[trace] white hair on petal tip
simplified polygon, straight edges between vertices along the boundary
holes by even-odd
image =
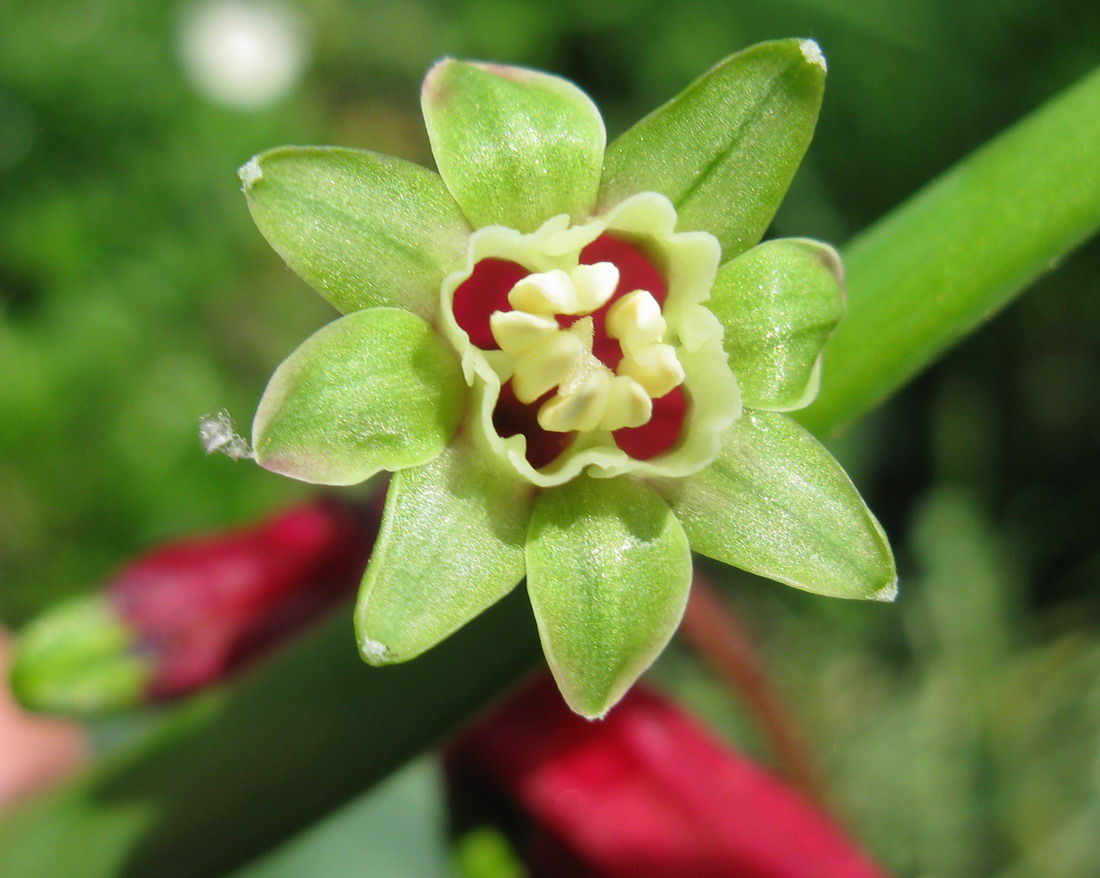
[[[227,411],[223,409],[216,412],[205,415],[200,419],[199,432],[200,440],[207,454],[222,453],[235,460],[254,458],[254,453],[247,441],[235,431],[231,418]]]

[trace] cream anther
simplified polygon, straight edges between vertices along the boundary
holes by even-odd
[[[557,395],[541,407],[538,414],[539,425],[544,429],[556,432],[589,431],[596,429],[607,407],[611,378],[607,369],[590,372],[579,387],[571,393]]]
[[[614,293],[619,283],[619,270],[614,264],[606,262],[591,264],[580,264],[571,270],[570,275],[576,290],[577,310],[571,313],[582,314],[591,313],[604,305]]]
[[[572,333],[557,331],[543,341],[535,345],[516,359],[513,377],[513,388],[517,398],[524,403],[531,403],[550,390],[568,379],[577,361],[585,352],[581,341]]]
[[[508,294],[508,300],[514,309],[536,314],[551,316],[560,313],[573,313],[569,310],[575,305],[576,295],[575,288],[568,274],[561,270],[556,269],[551,271],[529,275],[516,283]]]
[[[660,398],[684,381],[685,374],[673,347],[663,341],[667,326],[658,302],[648,291],[636,290],[623,297],[608,310],[607,325],[608,335],[619,340],[624,355],[617,372],[637,381],[651,397]]]
[[[618,283],[619,273],[615,264],[603,262],[591,265],[582,264],[576,266],[567,273],[559,269],[529,275],[516,283],[508,294],[508,299],[513,308],[535,314],[550,316],[557,314],[576,315],[590,313],[605,304],[614,293]]]
[[[648,422],[652,416],[652,398],[638,382],[626,375],[616,375],[611,380],[607,407],[601,420],[601,429],[613,430],[628,427],[638,427]]]
[[[609,337],[619,340],[623,355],[616,374],[594,354],[595,322],[591,315],[611,299],[620,281],[619,269],[610,262],[577,265],[569,271],[555,270],[529,275],[515,284],[507,296],[513,311],[497,311],[490,316],[490,328],[502,354],[511,360],[513,389],[519,401],[529,404],[556,388],[556,394],[540,407],[537,417],[542,429],[557,432],[613,430],[644,425],[652,416],[652,399],[663,396],[683,381],[685,375],[674,348],[663,340],[668,327],[658,302],[648,291],[636,290],[626,295],[608,310],[605,327]],[[561,328],[556,315],[583,315],[567,328]]]
[[[640,426],[648,422],[652,415],[652,399],[636,381],[626,376],[613,376],[605,367],[588,374],[584,381],[575,391],[568,393],[561,392],[542,406],[538,414],[539,425],[544,429],[556,432],[603,430],[609,431]]]
[[[502,350],[514,358],[524,353],[536,344],[544,340],[559,330],[558,322],[551,317],[533,314],[522,310],[496,311],[490,317],[490,328],[495,340]]]
[[[622,341],[624,345],[641,345],[663,340],[667,325],[658,302],[647,290],[636,290],[624,296],[609,309],[606,323],[608,335]]]
[[[625,353],[619,367],[619,374],[629,376],[635,380],[654,398],[660,398],[684,381],[685,373],[672,346],[661,343],[653,343]]]

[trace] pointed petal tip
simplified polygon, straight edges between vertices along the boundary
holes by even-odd
[[[805,60],[809,63],[820,68],[823,73],[827,71],[827,64],[825,56],[822,52],[819,44],[814,39],[805,39],[800,42],[800,49]]]
[[[392,663],[395,659],[386,645],[380,642],[364,636],[361,636],[358,640],[358,646],[360,654],[363,660],[369,664],[374,665],[380,665]]]
[[[898,592],[897,580],[895,579],[870,595],[868,599],[883,602],[895,602]]]
[[[263,171],[259,161],[259,156],[254,156],[238,170],[238,176],[242,184],[242,191],[247,194],[258,181],[262,179],[263,175]]]
[[[549,669],[563,701],[572,712],[591,722],[604,721],[612,711],[634,687],[641,675],[637,673],[630,675],[629,679],[618,679],[611,681],[611,685],[603,692],[584,691],[582,686],[572,685],[560,675],[558,667],[547,657]]]
[[[580,696],[576,693],[568,693],[558,682],[562,697],[569,709],[579,716],[591,722],[603,721],[612,709],[621,699],[625,692],[621,693],[610,699],[595,703],[585,696]]]
[[[458,62],[452,56],[444,56],[434,63],[426,74],[422,82],[420,99],[423,108],[440,103],[445,97],[448,91],[444,78],[448,69]]]
[[[459,62],[452,56],[446,55],[441,57],[432,64],[425,76],[424,85],[426,88],[442,73],[444,68]]]

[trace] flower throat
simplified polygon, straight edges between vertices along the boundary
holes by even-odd
[[[635,243],[605,233],[582,249],[576,267],[536,273],[513,261],[497,258],[482,259],[454,292],[454,318],[473,344],[495,363],[503,379],[492,421],[500,436],[524,435],[528,462],[535,468],[547,466],[566,450],[579,433],[609,431],[615,444],[634,459],[648,461],[676,445],[689,407],[683,390],[684,370],[670,341],[662,310],[668,287],[659,270]]]

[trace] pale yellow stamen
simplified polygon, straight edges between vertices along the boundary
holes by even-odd
[[[625,344],[636,343],[645,343],[662,340],[667,326],[658,303],[651,293],[644,290],[635,290],[622,297],[608,311],[606,327],[610,337],[622,340]]]
[[[634,378],[652,398],[660,398],[684,381],[685,374],[673,347],[663,342],[667,326],[658,303],[648,291],[636,290],[623,297],[610,308],[607,319],[607,330],[610,337],[618,339],[624,355],[618,370],[619,374]]]
[[[577,360],[584,352],[582,344],[576,336],[566,332],[558,331],[527,351],[516,359],[513,377],[513,388],[518,399],[525,403],[530,403],[565,381],[571,373]]]
[[[670,344],[655,343],[625,353],[619,367],[619,374],[629,376],[635,380],[654,398],[661,397],[683,382],[685,375],[683,368],[676,355],[675,350]]]
[[[618,284],[619,274],[617,267],[611,263],[604,262],[591,265],[582,264],[575,267],[568,273],[558,269],[529,275],[517,282],[509,293],[508,299],[513,308],[533,314],[551,316],[557,314],[577,315],[590,313],[605,304],[614,293]]]
[[[597,428],[607,407],[611,377],[609,370],[605,369],[590,372],[579,386],[570,393],[557,395],[542,406],[538,414],[538,422],[544,429],[557,432],[590,431]]]
[[[579,264],[569,272],[576,290],[576,311],[569,313],[588,314],[603,306],[613,295],[619,283],[619,270],[614,264],[607,262],[592,264]]]
[[[534,314],[521,310],[506,311],[496,311],[490,317],[490,329],[500,348],[512,358],[517,358],[535,345],[557,332],[559,328],[557,321],[552,317]]]
[[[667,327],[659,304],[649,292],[640,289],[623,297],[609,310],[606,323],[609,336],[619,340],[623,355],[617,375],[593,354],[594,324],[592,316],[583,316],[566,329],[561,329],[554,315],[589,315],[610,300],[620,280],[617,267],[607,262],[577,266],[568,272],[557,270],[533,274],[516,283],[507,297],[514,311],[492,313],[489,326],[503,354],[513,361],[512,382],[517,399],[529,404],[556,387],[556,394],[539,408],[538,423],[543,429],[555,432],[613,430],[644,425],[652,416],[652,399],[663,395],[682,382],[685,375],[673,347],[663,341]]]
[[[611,384],[609,388],[608,403],[600,423],[600,429],[613,430],[625,427],[637,427],[649,422],[652,416],[652,398],[638,382],[628,376],[616,375],[611,380]]]
[[[573,313],[571,309],[575,306],[576,294],[572,281],[566,272],[559,270],[554,270],[547,272],[532,274],[517,282],[509,292],[508,299],[513,309],[530,313],[549,316],[561,313]]]

